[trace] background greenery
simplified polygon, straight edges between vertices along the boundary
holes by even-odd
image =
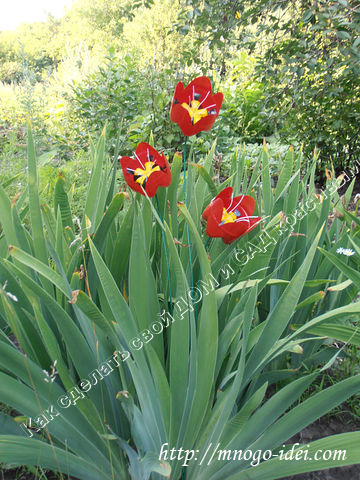
[[[315,147],[319,150],[319,166],[333,162],[338,170],[352,162],[357,156],[359,137],[359,2],[343,0],[328,2],[258,0],[254,2],[170,0],[159,0],[131,2],[124,0],[93,1],[77,0],[61,19],[49,17],[46,23],[23,24],[14,31],[0,32],[0,140],[1,154],[9,151],[16,156],[23,139],[24,120],[30,116],[34,128],[45,151],[56,148],[59,161],[72,159],[89,146],[89,134],[99,133],[107,122],[109,135],[108,149],[113,154],[118,143],[125,154],[131,152],[138,142],[149,138],[151,131],[157,144],[170,154],[180,148],[181,140],[177,129],[167,121],[173,87],[180,78],[185,82],[199,74],[205,74],[213,78],[215,89],[223,91],[225,98],[221,114],[221,122],[204,138],[194,140],[198,151],[205,153],[217,137],[217,153],[224,158],[242,144],[260,145],[264,136],[279,146],[304,143],[304,156],[310,160]]]

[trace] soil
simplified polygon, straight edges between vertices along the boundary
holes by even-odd
[[[38,480],[40,477],[38,476],[35,477],[34,474],[30,473],[23,473],[21,468],[18,469],[6,471],[4,472],[0,471],[0,480],[35,480],[35,478]],[[46,477],[41,477],[42,478],[46,478],[46,480],[59,480],[60,476],[50,472],[46,473]],[[63,476],[67,480],[78,480],[76,479],[71,477]]]
[[[20,467],[18,469],[14,469],[6,471],[0,471],[0,480],[37,480],[41,479],[48,480],[60,480],[60,475],[52,472],[45,472],[44,475],[46,476],[39,476],[39,473],[35,478],[34,474],[24,472],[24,468]],[[74,477],[68,477],[67,475],[63,475],[63,479],[70,480],[79,480]]]
[[[352,201],[355,195],[360,193],[360,174],[357,174],[352,194]],[[340,188],[339,191],[340,196],[344,194],[350,184],[351,183],[347,183],[347,184]]]
[[[345,414],[338,417],[333,417],[324,416],[294,436],[287,442],[288,444],[299,443],[305,445],[311,442],[328,436],[360,430],[360,420],[356,421],[349,414]],[[360,463],[355,465],[316,471],[292,476],[283,480],[360,480]],[[360,444],[359,446],[359,463],[360,461]]]

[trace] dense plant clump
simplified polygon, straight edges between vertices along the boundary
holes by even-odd
[[[356,323],[360,314],[357,245],[352,239],[358,227],[347,207],[354,182],[348,174],[328,182],[325,191],[317,195],[314,184],[316,158],[304,179],[300,179],[301,154],[290,149],[281,164],[277,186],[272,189],[267,148],[263,149],[254,168],[247,167],[243,154],[234,157],[228,181],[212,180],[214,145],[208,155],[196,163],[190,150],[182,181],[181,166],[184,159],[176,153],[171,164],[171,183],[162,183],[154,203],[146,193],[162,170],[161,158],[145,143],[138,152],[139,166],[124,164],[130,188],[134,189],[133,181],[142,186],[142,195],[118,193],[118,165],[106,156],[105,133],[91,150],[91,172],[81,219],[74,217],[62,172],[56,180],[54,206],[40,205],[35,150],[30,130],[28,134],[28,191],[11,204],[4,185],[0,190],[3,235],[0,241],[1,319],[0,370],[2,385],[0,400],[17,412],[17,418],[1,412],[0,454],[5,465],[37,465],[82,479],[157,478],[157,474],[178,480],[186,471],[186,478],[265,478],[276,479],[309,470],[356,463],[358,432],[326,438],[307,447],[312,454],[319,449],[345,448],[348,456],[320,462],[264,460],[235,462],[224,457],[201,465],[194,458],[162,458],[158,455],[168,444],[204,453],[215,442],[223,452],[249,448],[276,453],[291,436],[359,391],[359,375],[343,380],[303,400],[302,395],[323,369],[327,369],[342,356],[336,341],[360,345]],[[335,218],[330,229],[324,228],[333,206],[339,203],[338,187],[348,183],[342,215]],[[218,207],[223,210],[219,233],[208,224],[217,217]],[[353,245],[348,263],[335,255]],[[240,219],[247,225],[252,217],[255,223],[240,230],[236,222]],[[267,386],[277,384],[276,394],[266,396]],[[207,242],[200,215],[207,219]],[[230,186],[241,195],[232,199]],[[349,222],[349,229],[341,228],[344,221]]]

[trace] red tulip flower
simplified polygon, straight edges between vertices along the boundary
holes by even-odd
[[[182,82],[179,82],[176,87],[174,96],[171,107],[170,118],[172,122],[177,123],[185,136],[192,136],[204,130],[208,130],[211,128],[219,114],[223,99],[223,93],[217,93],[212,96],[212,90],[211,83],[208,77],[202,76],[195,79],[185,88]]]
[[[206,234],[211,237],[219,237],[223,239],[224,243],[230,244],[241,236],[246,234],[252,230],[260,221],[261,217],[252,216],[255,209],[255,201],[252,197],[245,195],[240,195],[233,198],[233,191],[232,187],[227,187],[218,194],[205,209],[202,216],[207,222]]]
[[[135,154],[135,159],[125,156],[120,159],[121,166],[123,171],[124,177],[128,185],[135,191],[145,196],[144,190],[149,197],[153,197],[156,193],[159,186],[168,187],[171,182],[171,174],[169,165],[167,159],[163,153],[160,155],[153,147],[148,144],[143,142],[138,145]]]

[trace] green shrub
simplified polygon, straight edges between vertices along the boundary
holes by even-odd
[[[74,86],[74,95],[66,99],[70,104],[69,109],[68,125],[61,135],[54,135],[53,139],[64,144],[65,151],[71,143],[80,148],[88,148],[89,132],[99,133],[106,123],[109,134],[109,147],[112,154],[116,149],[116,145],[121,145],[123,153],[132,154],[138,143],[154,137],[163,151],[173,153],[181,147],[182,140],[177,128],[169,122],[169,108],[171,100],[171,93],[178,80],[170,65],[168,69],[157,70],[150,66],[139,66],[138,62],[127,55],[122,59],[110,50],[105,65],[85,80]],[[262,86],[258,83],[254,84],[249,79],[255,61],[242,52],[238,59],[234,60],[228,81],[217,85],[215,89],[224,91],[224,105],[221,112],[221,121],[217,122],[212,130],[205,135],[189,138],[195,153],[205,155],[217,138],[217,152],[224,160],[224,175],[228,174],[232,156],[245,141],[249,143],[248,152],[253,151],[255,159],[262,147],[257,144],[265,137],[274,132],[265,119],[261,110],[262,100]],[[271,152],[278,150],[274,145]],[[284,147],[279,147],[282,153]]]
[[[152,132],[156,139],[161,134],[163,149],[181,144],[180,136],[177,130],[169,121],[169,107],[174,83],[166,72],[159,72],[148,66],[140,69],[128,54],[122,59],[116,56],[113,50],[109,51],[105,65],[83,82],[74,87],[74,97],[70,99],[72,115],[71,122],[75,127],[77,138],[87,145],[89,132],[98,133],[103,129],[106,123],[109,134],[109,146],[112,153],[120,137],[123,151],[129,153],[133,151],[138,143],[149,139]]]
[[[263,137],[268,137],[274,133],[274,125],[267,117],[263,107],[264,99],[264,86],[258,81],[254,80],[253,76],[256,64],[256,58],[248,55],[245,51],[241,51],[231,63],[227,72],[225,80],[222,84],[222,90],[224,93],[224,107],[222,111],[223,122],[219,123],[219,128],[226,128],[226,134],[231,136],[238,137],[242,142],[251,143],[258,143],[262,141]]]

